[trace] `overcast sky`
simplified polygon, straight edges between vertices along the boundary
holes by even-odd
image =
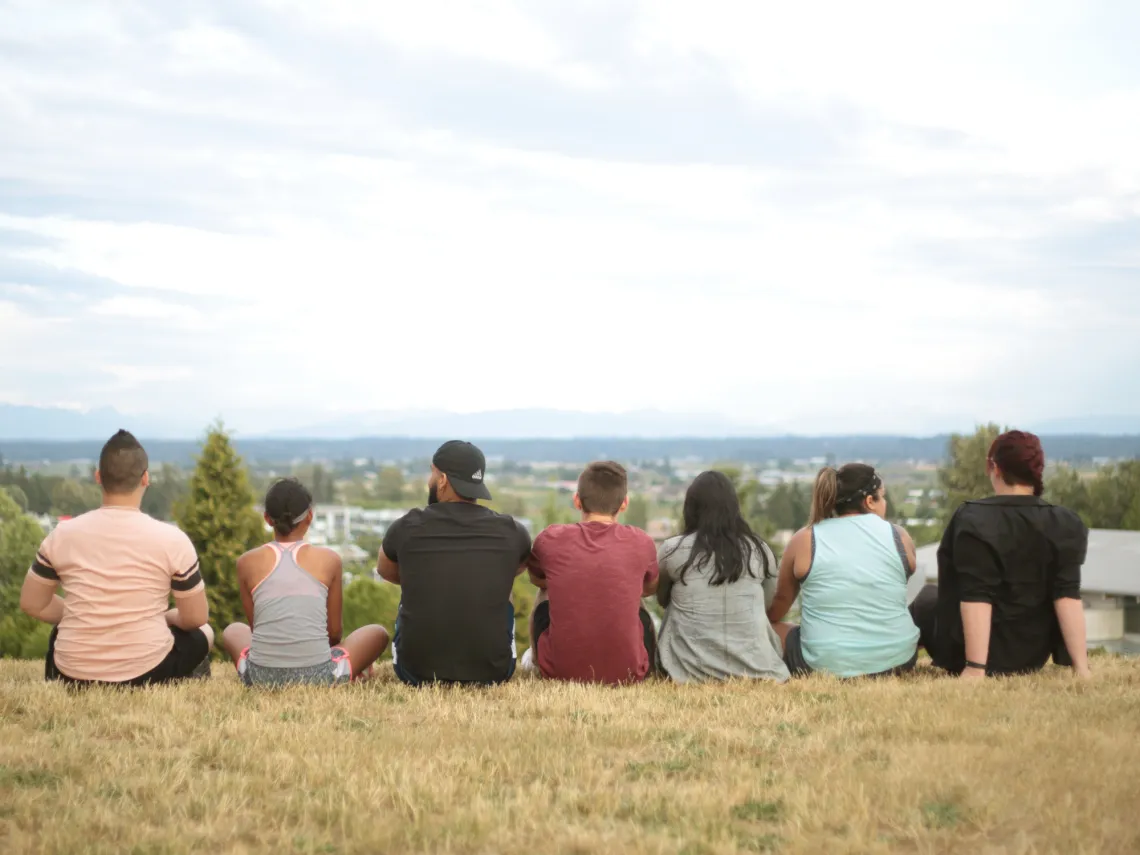
[[[715,413],[760,427],[812,432],[935,431],[990,419],[1014,423],[1088,414],[1140,414],[1140,3],[1082,1],[785,3],[647,0],[392,3],[300,0],[76,3],[0,0],[0,403],[114,408],[207,422],[219,413],[245,431],[318,423],[351,411],[437,408],[464,411],[525,407]]]

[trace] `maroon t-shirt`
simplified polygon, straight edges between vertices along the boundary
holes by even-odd
[[[594,522],[549,526],[535,539],[529,563],[530,574],[546,581],[549,598],[550,625],[537,644],[537,662],[544,676],[560,679],[608,683],[642,681],[650,669],[639,612],[643,587],[658,577],[655,542],[643,531],[631,526]]]

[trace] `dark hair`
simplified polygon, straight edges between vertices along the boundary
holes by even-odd
[[[1043,477],[1045,466],[1045,457],[1039,437],[1031,433],[1016,430],[1003,433],[995,439],[988,453],[988,460],[999,469],[1006,484],[1011,486],[1017,484],[1033,487],[1035,496],[1041,496],[1044,491]]]
[[[882,486],[882,482],[872,466],[860,463],[848,463],[837,470],[831,466],[820,469],[813,487],[810,524],[815,524],[843,513],[866,513],[865,498],[874,497]]]
[[[265,500],[265,512],[271,523],[276,534],[280,536],[287,536],[301,524],[312,506],[312,494],[297,478],[287,478],[276,481],[268,490]]]
[[[579,477],[578,484],[578,494],[583,512],[616,515],[628,495],[628,479],[626,469],[614,461],[597,461],[589,464]]]
[[[770,578],[772,574],[763,539],[755,534],[741,513],[738,497],[731,480],[720,471],[706,471],[696,477],[686,492],[683,508],[683,536],[694,535],[689,555],[679,570],[678,580],[685,585],[685,575],[690,568],[702,565],[711,558],[714,564],[709,579],[709,586],[735,583],[745,574],[756,577],[751,566],[753,554],[759,554],[763,569],[761,578]],[[674,553],[680,545],[679,541],[672,549]]]
[[[129,432],[121,429],[108,440],[101,450],[98,467],[103,490],[110,494],[127,494],[137,490],[149,466],[148,456],[139,441]]]

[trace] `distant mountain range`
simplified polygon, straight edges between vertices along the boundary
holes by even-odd
[[[504,439],[565,439],[599,437],[627,439],[786,437],[794,433],[779,423],[747,424],[714,414],[679,414],[648,410],[625,413],[596,413],[542,409],[515,409],[464,414],[438,411],[365,412],[309,425],[289,426],[270,431],[240,430],[242,438],[342,440],[373,437]],[[88,411],[0,404],[0,440],[62,441],[104,439],[121,427],[149,439],[189,439],[202,435],[204,423],[184,424],[157,416],[124,415],[109,407]],[[1106,415],[1049,420],[1029,427],[1044,435],[1140,435],[1140,416]]]

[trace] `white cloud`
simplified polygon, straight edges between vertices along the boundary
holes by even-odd
[[[1074,407],[1119,409],[1119,401],[1086,382],[1051,390],[1048,367],[1088,358],[1091,371],[1105,371],[1104,346],[1140,359],[1127,325],[1140,320],[1140,301],[1096,265],[1138,265],[1135,246],[1115,232],[1140,218],[1140,63],[1092,74],[1084,60],[1096,42],[1065,57],[1072,84],[1060,87],[1041,50],[1086,20],[1076,4],[968,3],[935,11],[920,4],[641,3],[607,34],[605,57],[531,5],[504,1],[476,9],[464,3],[246,3],[243,30],[206,10],[190,19],[132,6],[53,24],[27,4],[0,3],[0,28],[14,31],[25,52],[0,59],[0,180],[20,192],[0,194],[0,286],[86,276],[87,306],[47,305],[67,331],[58,363],[97,366],[101,378],[72,386],[43,376],[0,384],[0,400],[67,399],[137,410],[195,406],[214,412],[273,412],[302,395],[312,424],[325,412],[391,408],[493,409],[529,406],[623,411],[646,407],[724,412],[744,421],[817,431],[844,417],[846,430],[931,429],[968,418],[1051,417]],[[726,134],[752,134],[734,157],[667,156],[698,119],[711,146]],[[0,318],[0,334],[31,318],[14,301]],[[455,73],[487,73],[475,90]],[[109,329],[148,336],[146,348]],[[1001,363],[1025,372],[1012,387]],[[567,117],[595,117],[596,124],[575,128]],[[537,116],[529,93],[550,101]],[[7,287],[11,299],[45,300]]]

